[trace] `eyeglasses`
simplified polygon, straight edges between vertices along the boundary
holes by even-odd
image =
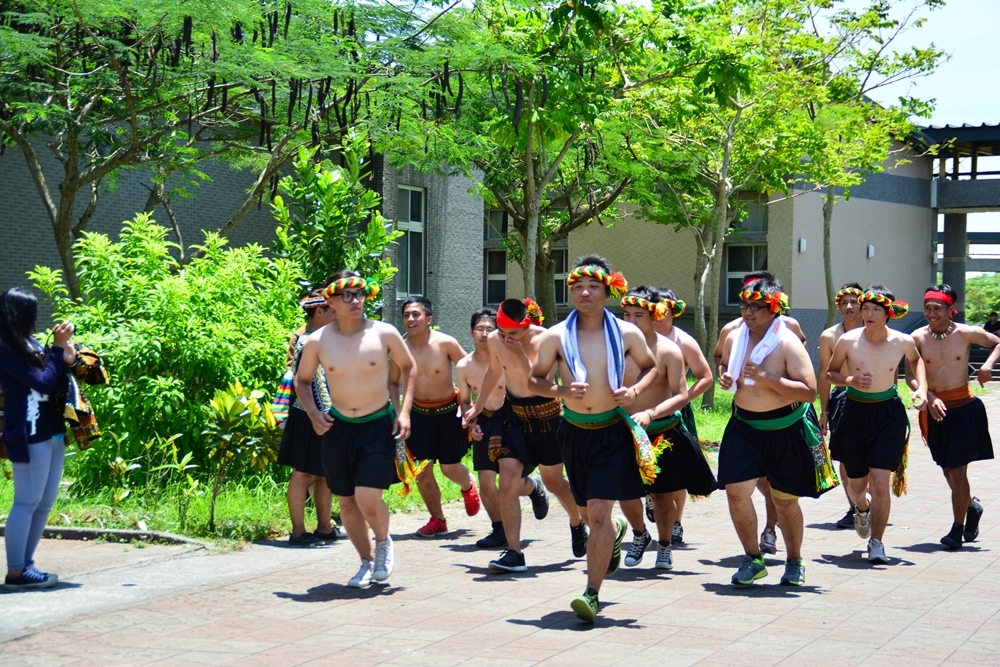
[[[356,300],[363,303],[366,297],[364,293],[359,291],[342,291],[338,293],[344,303],[351,303]]]
[[[739,306],[740,310],[750,312],[751,314],[755,314],[768,307],[764,304],[741,302]]]
[[[489,333],[497,330],[495,327],[482,326],[478,326],[473,329],[474,333]]]

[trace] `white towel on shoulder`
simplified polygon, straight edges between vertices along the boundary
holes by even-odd
[[[734,381],[727,391],[735,392],[737,388],[737,381],[741,374],[745,363],[750,336],[750,329],[744,321],[735,333],[736,337],[730,351],[727,367],[727,371],[734,377]],[[786,326],[779,315],[769,328],[766,334],[750,353],[750,360],[755,364],[760,364],[777,347]],[[743,384],[748,385],[756,384],[751,378],[745,378]]]
[[[617,318],[609,311],[605,309],[604,314],[604,324],[608,377],[610,386],[613,391],[620,389],[624,373],[624,353],[621,332],[617,322]],[[578,348],[577,325],[578,312],[573,309],[565,323],[565,327],[562,332],[561,341],[563,356],[574,377],[573,381],[586,382],[587,370],[582,362]]]

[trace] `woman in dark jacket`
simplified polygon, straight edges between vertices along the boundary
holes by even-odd
[[[2,435],[13,468],[14,500],[6,525],[5,541],[8,570],[4,586],[10,590],[50,587],[58,581],[58,576],[38,571],[33,564],[33,557],[59,489],[65,452],[65,429],[62,403],[58,398],[66,389],[66,366],[75,362],[75,352],[71,343],[73,325],[65,321],[53,329],[54,344],[46,353],[32,336],[37,318],[37,300],[32,294],[12,287],[0,295],[0,388],[4,392],[6,413]]]

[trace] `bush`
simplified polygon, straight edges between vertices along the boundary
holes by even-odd
[[[1000,312],[1000,273],[986,276],[981,276],[968,280],[966,284],[966,322],[970,324],[983,325],[989,318],[989,313],[995,311]]]
[[[227,249],[225,239],[207,233],[202,255],[182,268],[172,256],[166,230],[144,213],[125,223],[117,243],[104,234],[87,233],[75,244],[82,299],[70,300],[59,271],[40,266],[28,276],[53,301],[56,317],[76,323],[77,339],[99,351],[112,379],[110,385],[87,388],[103,431],[119,434],[120,446],[107,436],[73,459],[74,492],[122,484],[112,479],[109,461],[134,459],[143,453],[143,443],[175,434],[180,456],[191,451],[193,463],[206,470],[211,445],[203,435],[210,423],[206,407],[217,390],[233,383],[271,394],[283,372],[289,332],[302,324],[297,283],[304,277],[297,264],[287,259],[269,259],[259,245]]]

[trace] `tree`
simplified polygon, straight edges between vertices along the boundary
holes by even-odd
[[[80,296],[72,248],[95,214],[102,190],[111,186],[124,169],[151,169],[149,212],[162,201],[171,217],[170,198],[204,177],[198,165],[205,159],[218,158],[257,174],[243,202],[226,220],[217,222],[220,236],[229,236],[256,203],[274,192],[279,172],[297,156],[300,146],[337,146],[350,128],[392,113],[392,78],[414,52],[435,50],[435,42],[420,45],[418,36],[431,37],[436,15],[447,12],[419,2],[410,10],[380,3],[332,3],[321,0],[233,0],[179,3],[162,0],[28,0],[0,4],[0,146],[16,145],[24,155],[36,189],[49,218],[70,295]],[[37,151],[43,146],[57,157],[63,169],[57,185],[43,172]],[[87,205],[79,217],[77,203],[86,196]]]

